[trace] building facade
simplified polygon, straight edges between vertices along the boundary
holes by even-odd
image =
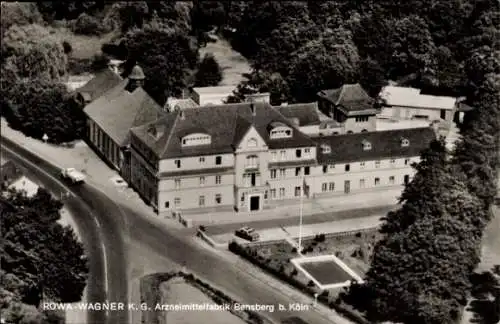
[[[385,86],[382,90],[379,96],[382,103],[381,116],[392,119],[398,120],[421,119],[432,121],[441,121],[450,122],[453,120],[458,104],[457,98],[441,96],[424,95],[420,93],[420,89],[394,86]]]
[[[131,185],[138,190],[145,200],[156,208],[162,215],[198,213],[212,211],[233,210],[243,213],[254,212],[301,199],[314,199],[326,197],[348,195],[354,193],[398,187],[411,180],[413,174],[412,163],[418,161],[421,152],[435,136],[434,129],[428,128],[393,130],[378,132],[370,131],[315,137],[311,137],[301,131],[296,122],[298,117],[286,117],[268,103],[258,102],[193,108],[169,113],[161,120],[131,129]]]
[[[109,164],[117,170],[119,170],[126,181],[130,181],[131,171],[129,129],[135,126],[154,121],[162,116],[163,110],[142,88],[145,76],[141,68],[136,65],[127,79],[122,80],[116,85],[112,87],[86,106],[85,105],[84,111],[87,117],[87,143]]]

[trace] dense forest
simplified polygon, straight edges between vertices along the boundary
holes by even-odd
[[[270,92],[272,104],[315,101],[318,90],[339,87],[343,84],[359,82],[373,98],[389,80],[401,85],[421,88],[424,93],[468,98],[467,103],[474,108],[460,126],[461,138],[452,152],[447,151],[442,140],[437,140],[422,155],[422,162],[416,166],[416,177],[402,192],[400,209],[387,215],[382,231],[384,236],[375,248],[371,266],[362,285],[352,285],[339,302],[349,304],[371,321],[435,324],[457,323],[471,295],[484,293],[477,284],[496,277],[492,274],[472,275],[481,257],[481,241],[484,229],[492,217],[491,209],[496,192],[499,164],[500,129],[500,3],[496,0],[407,0],[341,1],[279,1],[75,2],[2,3],[2,55],[1,112],[12,125],[37,138],[47,133],[54,143],[69,141],[82,135],[83,124],[81,112],[61,83],[68,74],[74,72],[71,40],[54,37],[62,24],[74,33],[98,37],[110,33],[114,35],[84,68],[89,71],[105,66],[109,56],[125,60],[125,77],[134,64],[140,64],[146,75],[145,90],[162,105],[169,96],[177,96],[192,85],[217,85],[223,76],[216,60],[209,56],[200,59],[198,49],[211,40],[210,34],[215,33],[228,40],[233,48],[249,60],[252,69],[229,100],[240,101],[247,92]],[[489,290],[497,293],[490,306],[475,308],[485,323],[497,323],[500,310],[500,297],[493,283]]]
[[[88,271],[87,261],[82,244],[78,242],[74,232],[69,226],[64,227],[57,222],[60,218],[61,202],[53,198],[51,194],[40,188],[35,196],[29,197],[20,192],[2,190],[3,194],[0,200],[2,246],[0,250],[1,262],[0,312],[5,323],[65,323],[60,314],[38,308],[43,300],[50,300],[56,302],[71,302],[80,301],[86,282]]]

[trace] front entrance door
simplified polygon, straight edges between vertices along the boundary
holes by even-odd
[[[344,193],[349,194],[350,192],[350,182],[351,181],[347,180],[344,183]]]
[[[405,185],[409,183],[410,182],[409,175],[405,175],[404,178],[404,183]]]
[[[250,211],[260,210],[260,196],[251,196],[250,199]]]

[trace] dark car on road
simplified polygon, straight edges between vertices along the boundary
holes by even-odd
[[[243,227],[235,231],[235,236],[254,242],[259,240],[260,236],[253,228],[247,227]]]

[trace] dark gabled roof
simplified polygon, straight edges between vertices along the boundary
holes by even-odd
[[[405,129],[338,135],[316,138],[318,144],[317,153],[318,163],[323,164],[340,163],[373,160],[388,158],[419,156],[422,150],[426,148],[432,140],[436,138],[436,134],[431,127],[422,128]],[[321,144],[328,144],[331,148],[331,153],[324,154],[321,148]],[[362,145],[363,141],[368,141],[371,145],[371,150],[364,150]],[[404,147],[400,144],[403,138],[409,140],[409,146]]]
[[[285,148],[314,146],[314,142],[295,127],[282,115],[268,104],[269,103],[254,103],[255,117],[252,113],[251,103],[230,104],[214,106],[207,106],[188,109],[182,112],[182,118],[179,112],[169,113],[167,118],[163,118],[156,123],[160,126],[165,128],[165,135],[155,140],[151,140],[151,136],[146,136],[147,125],[133,129],[132,132],[146,143],[162,159],[198,155],[207,155],[221,153],[231,153],[250,127],[252,125],[270,148]],[[211,144],[189,147],[181,147],[181,135],[185,135],[186,131],[195,128],[205,129],[207,134],[211,135]],[[273,122],[279,122],[293,129],[292,138],[276,139],[270,139],[267,127]]]
[[[299,126],[303,126],[318,125],[320,124],[320,119],[318,113],[317,103],[302,103],[298,104],[290,104],[292,105],[273,107],[277,110],[284,116],[289,119],[297,118],[299,122]]]
[[[128,82],[127,78],[116,86],[109,90],[96,100],[85,107],[84,112],[114,141],[120,145],[124,146],[128,144],[129,138],[129,129],[141,125],[157,120],[162,116],[162,108],[141,88],[137,88],[131,93],[125,89]]]
[[[349,114],[363,111],[364,112],[376,114],[377,110],[373,107],[375,100],[369,96],[359,83],[354,84],[346,84],[337,89],[323,90],[318,92],[318,96],[327,100],[343,111],[344,113]]]
[[[122,77],[108,68],[107,68],[97,73],[95,77],[88,82],[83,86],[77,89],[76,88],[76,92],[81,94],[85,101],[93,101],[98,98],[110,89],[117,85],[123,80]]]

